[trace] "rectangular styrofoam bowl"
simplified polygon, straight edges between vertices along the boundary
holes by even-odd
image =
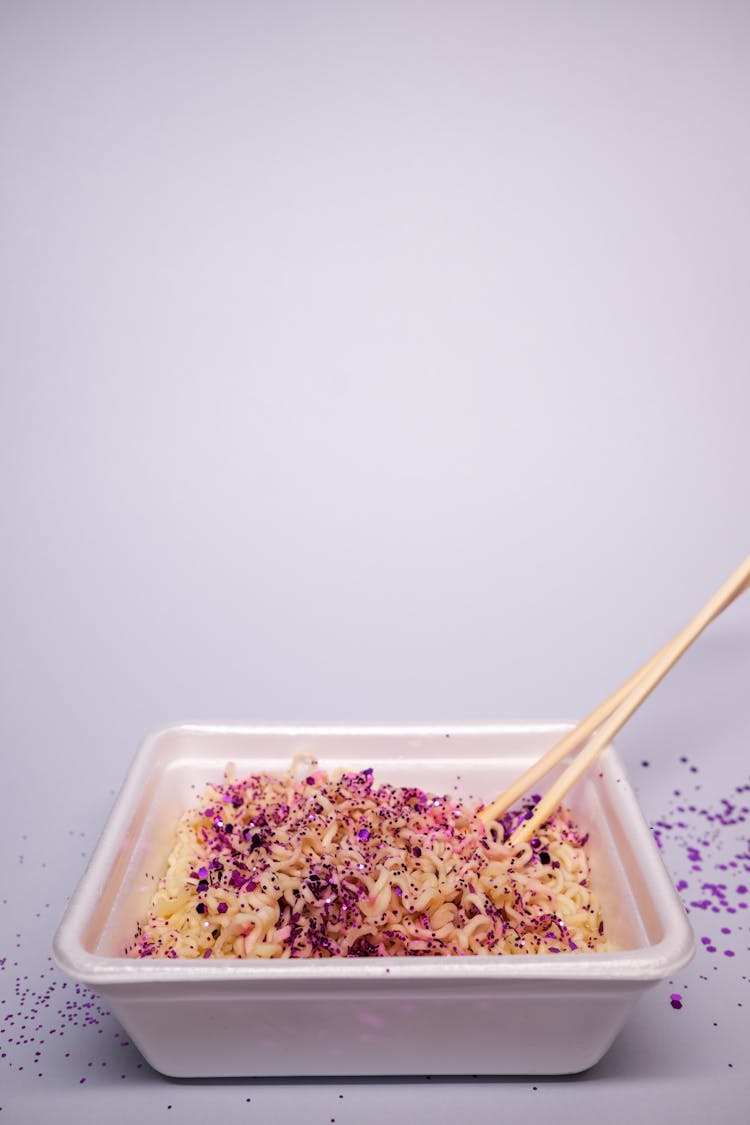
[[[568,802],[579,823],[589,831],[593,887],[601,900],[608,934],[617,952],[528,955],[260,961],[129,959],[122,954],[164,868],[177,820],[208,780],[220,780],[227,762],[233,761],[238,777],[251,772],[284,772],[296,753],[313,755],[325,769],[374,767],[375,781],[415,786],[454,797],[491,799],[570,728],[562,725],[507,724],[474,726],[272,726],[179,725],[155,733],[142,746],[54,940],[57,965],[103,997],[147,1060],[159,1071],[177,1077],[219,1076],[572,1073],[586,1069],[601,1058],[624,1023],[639,994],[654,982],[673,975],[693,954],[693,934],[616,753],[612,746],[570,793]]]

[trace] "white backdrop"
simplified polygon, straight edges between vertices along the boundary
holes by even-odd
[[[750,241],[750,8],[738,3],[404,3],[165,4],[5,3],[0,8],[0,365],[0,695],[10,857],[0,953],[8,1005],[20,1019],[17,982],[44,972],[51,934],[139,740],[171,719],[474,720],[581,717],[680,627],[748,552]],[[694,963],[703,997],[676,1014],[661,995],[647,1002],[601,1069],[576,1082],[444,1083],[433,1103],[424,1082],[356,1085],[260,1084],[247,1108],[290,1122],[303,1104],[325,1121],[364,1121],[427,1105],[434,1120],[534,1110],[533,1095],[570,1113],[594,1104],[615,1122],[648,1094],[687,1122],[708,1111],[716,1077],[726,1081],[726,1121],[740,1121],[747,1080],[747,946],[746,930],[732,962]],[[619,739],[650,817],[664,816],[684,755],[701,768],[712,801],[747,783],[750,604],[737,603],[686,658]],[[86,1106],[106,1111],[113,1084],[81,1084],[64,1055],[50,1055],[41,1079],[7,1032],[0,1099],[19,1120],[77,1120]],[[134,1063],[115,1087],[135,1111],[244,1112],[246,1091],[235,1084],[174,1087]]]

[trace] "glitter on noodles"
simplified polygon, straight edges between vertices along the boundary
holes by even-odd
[[[374,786],[372,769],[330,777],[307,759],[300,780],[293,765],[286,777],[255,775],[236,781],[229,766],[222,784],[208,786],[198,805],[182,816],[167,869],[126,953],[135,957],[200,958],[283,958],[563,953],[609,949],[598,904],[590,888],[585,842],[565,810],[559,810],[520,851],[504,842],[528,810],[517,810],[485,828],[474,810],[413,787]]]

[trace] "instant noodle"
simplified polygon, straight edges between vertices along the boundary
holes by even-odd
[[[297,762],[283,778],[260,773],[235,781],[230,766],[221,785],[208,785],[199,803],[182,815],[166,869],[127,954],[134,957],[201,958],[287,958],[549,953],[608,949],[600,908],[590,888],[585,842],[566,809],[559,809],[526,845],[512,847],[507,838],[530,811],[525,807],[485,826],[478,816],[481,804],[472,809],[414,787],[375,785],[371,768],[330,777],[309,760],[300,776]]]

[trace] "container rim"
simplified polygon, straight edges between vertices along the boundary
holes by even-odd
[[[494,723],[220,723],[182,722],[162,726],[142,742],[87,866],[69,902],[53,940],[52,950],[57,966],[69,976],[96,989],[103,986],[271,984],[286,989],[381,984],[385,981],[446,986],[480,980],[492,985],[514,981],[566,981],[655,982],[674,973],[691,959],[696,945],[693,931],[614,747],[609,745],[600,760],[634,831],[631,844],[647,870],[665,937],[649,946],[625,951],[508,956],[337,958],[271,961],[237,960],[138,959],[98,955],[86,948],[82,938],[92,902],[97,900],[107,879],[115,854],[161,740],[178,734],[285,736],[381,736],[404,737],[565,733],[573,722],[512,722]]]

